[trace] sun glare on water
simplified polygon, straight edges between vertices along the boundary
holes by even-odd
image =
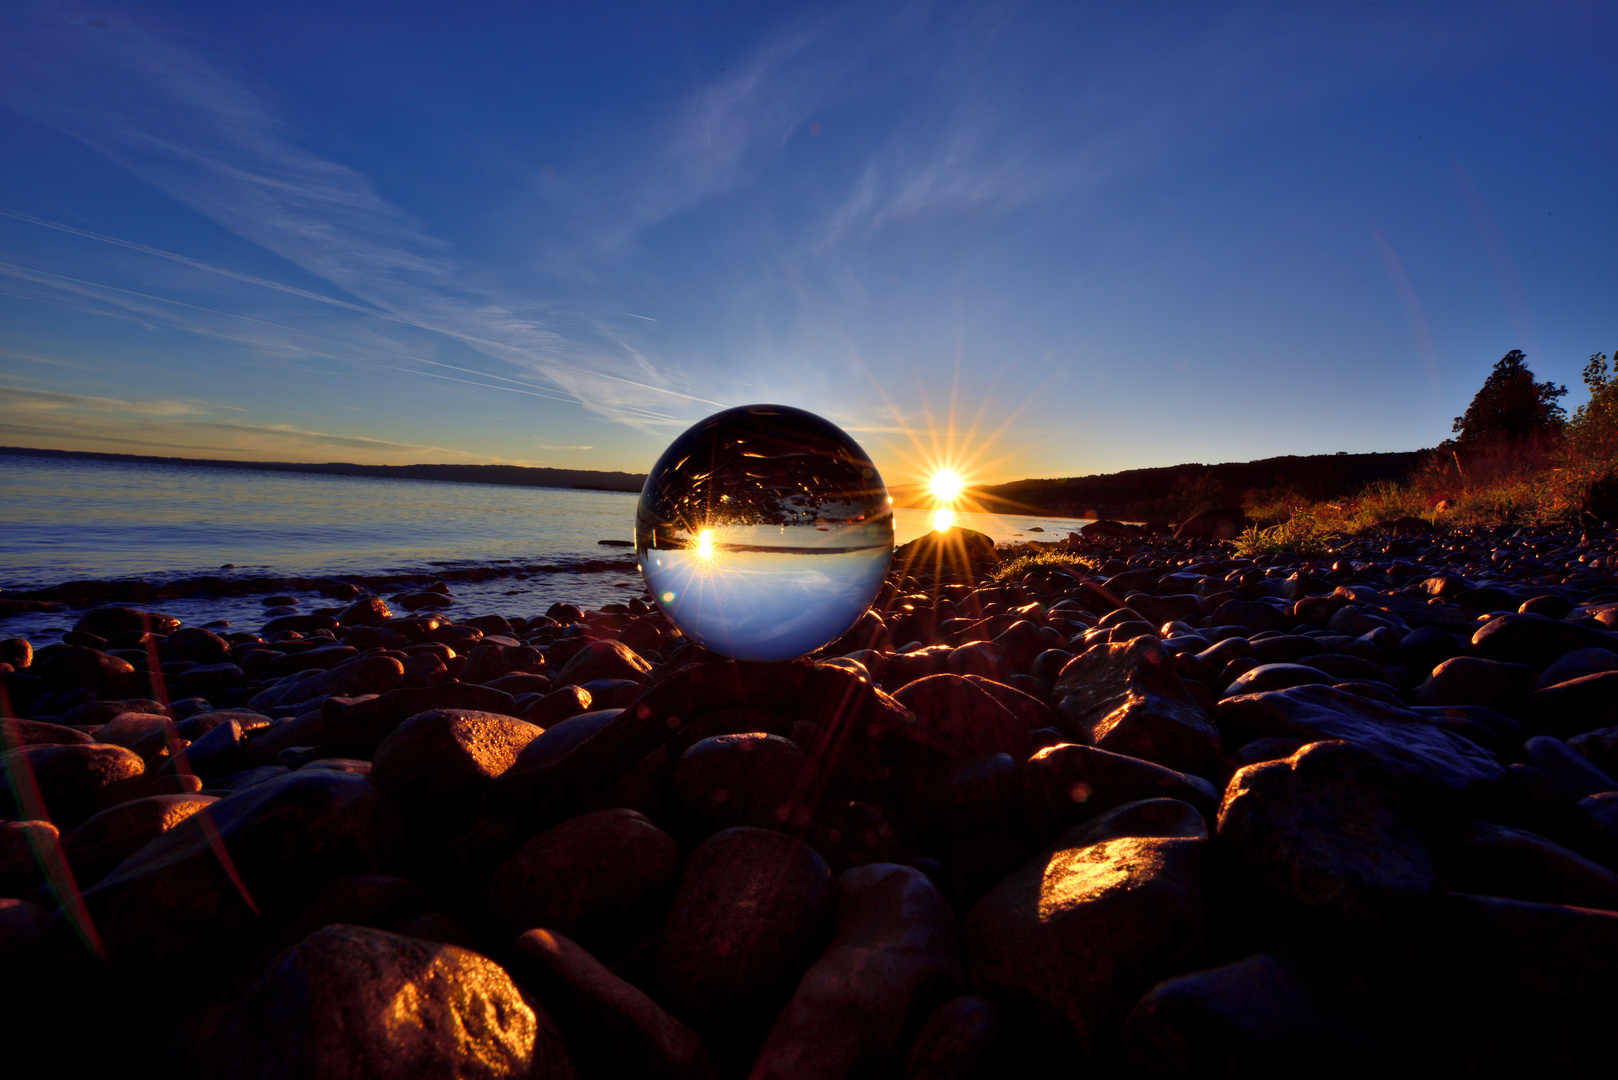
[[[932,519],[934,530],[942,532],[947,530],[953,526],[955,517],[954,511],[947,508],[940,508],[934,511]]]

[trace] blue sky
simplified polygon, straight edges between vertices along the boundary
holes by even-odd
[[[815,410],[856,434],[894,483],[912,479],[922,460],[955,459],[978,481],[1301,453],[1414,449],[1441,441],[1497,359],[1521,347],[1538,376],[1569,384],[1575,406],[1585,359],[1618,346],[1618,16],[1612,4],[1090,4],[104,5],[15,2],[0,11],[0,444],[278,460],[482,461],[642,471],[683,427],[721,407],[768,400]]]

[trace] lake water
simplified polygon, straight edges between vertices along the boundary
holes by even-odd
[[[503,572],[483,582],[453,581],[451,590],[468,613],[534,614],[560,599],[591,607],[641,593],[630,550],[600,545],[599,540],[632,541],[636,494],[355,477],[254,470],[0,455],[0,596],[81,579],[136,578],[157,583],[203,576],[330,578],[357,575],[431,579],[450,571],[485,568]],[[1080,522],[1064,519],[962,513],[956,523],[1004,540],[1062,538]],[[261,598],[250,596],[164,601],[151,605],[193,624],[220,618],[256,629]],[[28,615],[0,622],[0,637],[29,632],[48,641],[70,617]],[[904,543],[932,528],[929,511],[896,511],[897,541]]]

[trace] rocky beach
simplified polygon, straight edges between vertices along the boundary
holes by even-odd
[[[49,1074],[187,1077],[1097,1077],[1610,1075],[1618,956],[1618,533],[1482,529],[1434,534],[1407,522],[1342,543],[1328,557],[1242,556],[1213,536],[1096,525],[1059,542],[1001,546],[957,529],[905,546],[874,605],[846,635],[808,659],[772,665],[730,662],[689,643],[642,594],[589,609],[558,599],[544,611],[469,611],[450,580],[392,593],[360,580],[322,583],[317,596],[265,595],[256,626],[182,626],[161,604],[11,600],[0,615],[47,609],[74,628],[53,644],[0,640],[6,786],[0,812],[0,1025],[13,1057]]]

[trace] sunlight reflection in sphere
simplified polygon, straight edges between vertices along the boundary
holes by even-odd
[[[894,524],[890,498],[872,461],[852,438],[831,423],[803,410],[778,405],[754,405],[727,410],[701,421],[674,440],[649,473],[637,510],[636,551],[643,575],[654,600],[683,633],[711,651],[742,660],[777,661],[803,656],[838,638],[854,625],[875,598],[893,557]]]

